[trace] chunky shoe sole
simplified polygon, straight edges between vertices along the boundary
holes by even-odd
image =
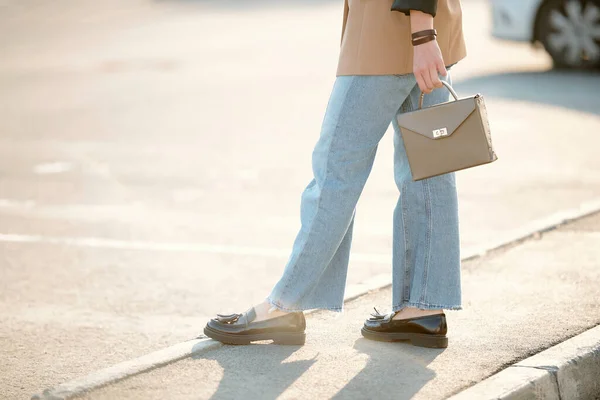
[[[412,345],[430,348],[446,348],[448,345],[448,337],[441,335],[435,335],[411,333],[387,333],[372,331],[363,327],[361,330],[362,335],[367,339],[390,342],[399,341],[410,341]]]
[[[286,345],[305,345],[305,333],[277,332],[249,335],[245,334],[238,334],[224,333],[213,329],[208,326],[204,327],[204,334],[209,337],[225,344],[242,345],[247,345],[255,341],[273,340],[273,344]]]

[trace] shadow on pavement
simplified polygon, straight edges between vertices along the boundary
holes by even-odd
[[[220,350],[192,356],[196,360],[216,360],[223,370],[223,376],[211,400],[230,399],[276,399],[316,363],[317,370],[324,370],[329,372],[318,377],[318,381],[311,377],[311,385],[327,387],[336,386],[342,388],[332,397],[337,400],[348,399],[369,399],[376,393],[378,398],[410,399],[435,377],[435,373],[427,367],[445,349],[428,349],[416,347],[406,343],[395,343],[375,342],[360,338],[354,342],[355,356],[349,357],[346,351],[341,352],[347,360],[339,360],[338,348],[331,348],[327,346],[317,349],[307,347],[258,344],[243,346],[224,346]],[[343,368],[356,362],[364,362],[356,353],[368,355],[368,359],[365,366],[348,382],[334,381],[348,375],[348,371]],[[304,354],[292,355],[302,349]],[[294,357],[303,359],[294,360]],[[292,360],[286,360],[291,356]]]
[[[265,344],[254,344],[243,346],[225,346],[219,351],[210,352],[191,357],[195,359],[216,360],[223,369],[223,376],[216,391],[211,398],[212,400],[229,399],[276,399],[295,381],[314,364],[316,360],[303,360],[283,362],[301,347],[299,346],[285,346]]]
[[[413,398],[429,381],[435,377],[435,373],[426,366],[446,349],[428,349],[413,346],[407,343],[391,343],[377,342],[362,338],[355,340],[354,349],[369,356],[367,365],[332,398],[338,400],[350,398],[373,398],[375,393],[377,398],[402,400]]]
[[[556,71],[545,71],[543,72],[527,72],[503,73],[476,77],[457,82],[455,86],[459,94],[463,95],[480,92],[485,96],[499,97],[514,100],[533,102],[562,107],[583,112],[600,115],[600,73],[594,72]]]

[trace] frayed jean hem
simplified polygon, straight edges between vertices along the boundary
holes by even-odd
[[[410,307],[418,308],[424,310],[434,310],[438,309],[451,310],[462,310],[462,306],[458,305],[441,305],[433,304],[418,302],[406,302],[399,305],[393,306],[393,310],[394,312],[402,310],[403,308]]]
[[[343,307],[314,306],[308,307],[302,307],[292,308],[286,307],[279,302],[275,301],[269,297],[266,299],[270,305],[281,311],[286,312],[303,312],[311,310],[325,310],[339,313],[343,312]]]

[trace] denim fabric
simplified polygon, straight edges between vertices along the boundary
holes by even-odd
[[[342,310],[354,221],[355,207],[372,168],[378,144],[392,121],[394,128],[394,178],[400,194],[393,216],[393,305],[394,311],[409,306],[425,309],[460,309],[461,298],[459,241],[457,200],[454,173],[413,182],[402,139],[394,117],[398,113],[412,110],[417,106],[420,93],[413,74],[404,75],[366,76],[341,76],[336,79],[323,122],[321,134],[312,154],[313,178],[301,195],[301,226],[283,275],[267,299],[274,306],[285,311],[315,309]],[[448,101],[449,92],[443,87],[425,96],[424,106]]]

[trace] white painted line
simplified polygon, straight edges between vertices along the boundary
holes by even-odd
[[[128,241],[108,238],[86,237],[55,237],[35,235],[0,233],[0,242],[23,243],[37,243],[81,247],[147,251],[178,252],[191,252],[284,258],[288,258],[290,254],[290,249],[265,248],[261,247],[224,245],[201,243],[155,242],[139,241]],[[462,251],[462,261],[487,254],[485,253],[528,238],[535,234],[541,233],[555,228],[565,223],[600,211],[600,201],[591,201],[583,204],[579,207],[565,211],[556,213],[546,218],[534,221],[521,228],[514,230],[495,241],[482,246],[468,248]],[[361,262],[391,265],[391,255],[368,253],[351,253],[351,262]],[[11,206],[11,202],[0,200],[0,206]]]
[[[207,339],[199,339],[195,341],[181,343],[147,355],[137,359],[131,360],[60,385],[53,389],[44,391],[43,396],[36,395],[38,399],[65,399],[111,383],[190,356],[201,351],[208,351],[221,347],[221,343]],[[485,254],[490,251],[522,241],[539,233],[554,229],[567,222],[579,219],[600,211],[600,200],[583,204],[577,208],[555,214],[550,217],[526,226],[525,228],[515,231],[516,236],[512,238],[506,238],[505,242],[491,243],[491,247],[472,250],[470,254],[466,254],[467,258],[471,258]],[[377,290],[390,285],[390,274],[380,274],[362,283],[348,286],[344,298],[344,302],[352,300],[373,290]],[[35,242],[40,239],[48,239],[34,236],[11,235],[0,235],[0,239],[5,238],[19,240],[23,239]],[[456,397],[457,400],[485,397],[467,397]],[[530,374],[536,375],[532,379],[543,375],[534,371]],[[114,241],[118,243],[145,243],[143,242],[124,242]],[[63,245],[65,238],[58,238]],[[114,242],[103,239],[105,244]],[[186,245],[195,249],[198,245]],[[318,310],[310,310],[308,314]],[[156,248],[149,248],[149,250],[156,250]],[[147,249],[141,246],[142,251]],[[197,344],[199,349],[194,349]],[[219,248],[228,246],[218,246]],[[596,363],[600,364],[600,360]]]
[[[50,390],[46,390],[40,395],[34,395],[31,399],[65,399],[108,384],[113,383],[131,376],[154,369],[172,362],[221,347],[221,343],[208,339],[202,338],[180,343],[170,347],[97,371],[91,373],[85,376],[62,384]]]
[[[479,383],[449,398],[449,400],[492,399],[504,400],[513,399],[545,398],[552,399],[591,399],[596,397],[600,392],[600,325],[572,338],[507,368]]]
[[[19,208],[28,210],[29,209],[33,208],[36,204],[34,201],[30,200],[23,200],[25,201],[10,199],[0,199],[0,207],[5,208]]]
[[[37,243],[80,247],[131,250],[175,252],[194,252],[218,254],[226,254],[269,257],[286,258],[290,256],[290,250],[286,249],[265,248],[257,247],[221,245],[197,243],[190,243],[131,241],[124,241],[115,239],[86,237],[53,237],[37,235],[13,234],[0,234],[0,242],[23,243]],[[351,254],[351,261],[375,263],[391,264],[391,255],[360,253]]]
[[[37,174],[54,174],[63,173],[69,171],[73,168],[73,164],[69,162],[61,161],[56,161],[58,162],[53,162],[37,164],[33,169],[33,172]]]
[[[279,257],[289,255],[287,251],[276,249],[253,247],[202,244],[200,243],[190,243],[131,241],[125,241],[116,239],[87,237],[55,237],[36,235],[14,234],[0,234],[0,241],[18,243],[40,243],[81,247],[132,250],[177,252],[195,252],[220,253],[272,256]]]

